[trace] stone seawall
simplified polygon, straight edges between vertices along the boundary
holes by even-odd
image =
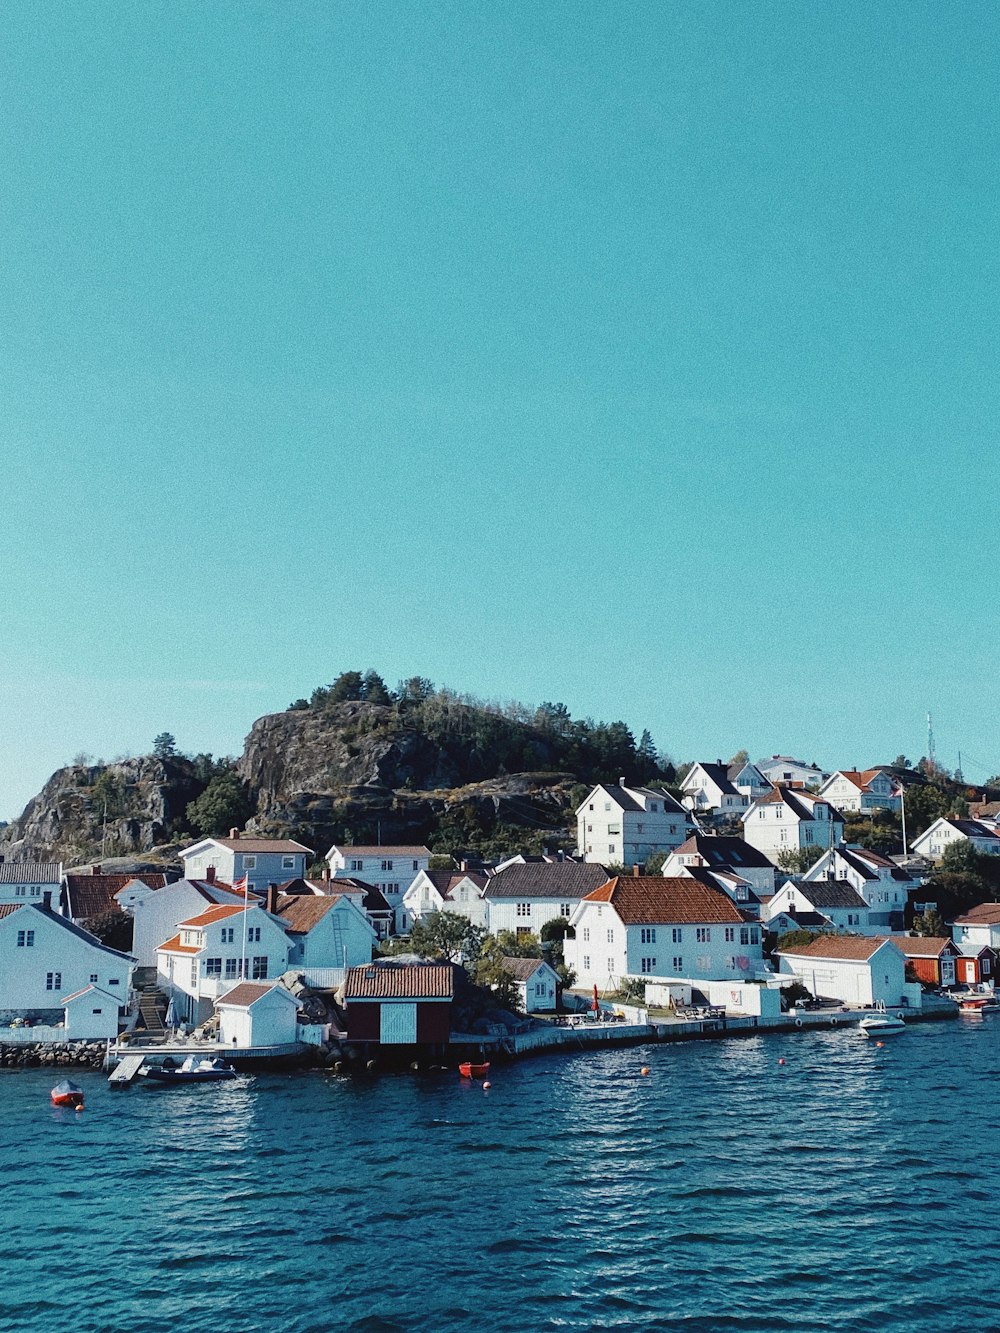
[[[55,1067],[61,1068],[66,1067],[101,1069],[105,1061],[106,1042],[75,1042],[70,1044],[32,1043],[5,1044],[0,1041],[0,1068]]]

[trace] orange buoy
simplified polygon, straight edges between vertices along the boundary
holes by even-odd
[[[876,1047],[879,1048],[883,1048],[884,1044],[883,1042],[879,1041],[876,1042]]]
[[[784,1058],[782,1057],[783,1058],[779,1058],[778,1062],[779,1066],[784,1066],[786,1062]]]
[[[650,1072],[649,1066],[642,1066],[640,1072],[642,1076],[648,1076]]]

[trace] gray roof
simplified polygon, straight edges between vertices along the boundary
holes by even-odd
[[[546,864],[529,863],[512,865],[499,872],[489,880],[484,895],[487,899],[504,898],[544,898],[570,900],[582,898],[609,880],[607,868],[599,864],[558,862]]]
[[[774,863],[761,851],[742,838],[734,836],[716,836],[701,834],[694,834],[675,850],[675,854],[687,854],[697,851],[712,867],[754,868],[774,869]]]
[[[545,965],[545,960],[540,958],[529,958],[502,956],[501,962],[504,969],[518,982],[528,982],[540,966]]]
[[[730,779],[727,765],[723,763],[714,763],[698,762],[695,767],[700,767],[705,774],[717,785],[724,794],[735,795],[739,794]]]
[[[816,909],[867,909],[866,902],[847,881],[815,880],[817,881],[802,882],[797,886],[799,890]]]
[[[2,862],[0,866],[0,884],[61,884],[61,866],[57,863],[25,863],[21,864]]]
[[[598,784],[596,790],[602,791],[624,810],[643,811],[643,806],[630,795],[628,790],[619,785],[607,784]],[[645,798],[663,801],[665,810],[670,810],[688,817],[688,811],[667,791],[632,785],[631,790],[641,793]]]

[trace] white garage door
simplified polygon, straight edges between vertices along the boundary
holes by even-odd
[[[380,1040],[382,1044],[415,1044],[417,1039],[417,1008],[415,1003],[383,1004],[380,1011]]]

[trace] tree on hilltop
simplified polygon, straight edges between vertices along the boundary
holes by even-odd
[[[152,752],[154,756],[161,760],[172,758],[178,754],[175,738],[170,732],[164,732],[157,735],[154,739]]]

